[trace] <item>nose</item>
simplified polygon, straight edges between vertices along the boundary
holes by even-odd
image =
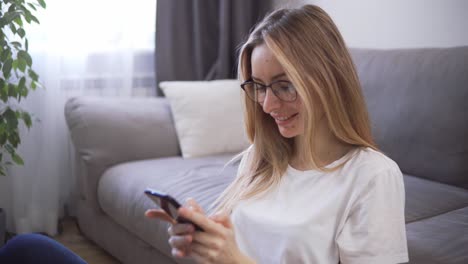
[[[263,111],[268,114],[279,108],[281,105],[281,100],[277,97],[276,96],[271,89],[266,89],[266,91],[265,98],[262,104]]]

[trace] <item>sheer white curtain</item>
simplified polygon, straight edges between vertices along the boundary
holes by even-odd
[[[151,96],[155,94],[153,58],[156,5],[156,0],[135,0],[131,1],[115,0],[47,0],[47,9],[37,15],[42,24],[27,28],[30,51],[33,57],[33,68],[39,75],[45,89],[39,88],[30,94],[26,100],[22,102],[22,106],[30,111],[37,119],[30,131],[22,130],[22,143],[18,150],[25,161],[25,166],[21,167],[14,166],[9,169],[9,176],[0,179],[0,205],[7,210],[7,230],[18,233],[33,232],[46,232],[51,235],[57,233],[57,220],[64,213],[64,208],[73,209],[73,192],[75,180],[74,172],[76,167],[74,153],[64,118],[64,102],[72,96]]]

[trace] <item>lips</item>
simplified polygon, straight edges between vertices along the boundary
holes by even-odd
[[[272,118],[274,118],[276,123],[279,125],[283,126],[288,124],[292,122],[297,117],[298,113],[295,113],[295,114],[288,116],[276,116]]]

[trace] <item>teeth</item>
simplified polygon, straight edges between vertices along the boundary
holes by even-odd
[[[276,117],[275,119],[280,121],[284,121],[289,119],[293,116],[288,116],[290,117]]]

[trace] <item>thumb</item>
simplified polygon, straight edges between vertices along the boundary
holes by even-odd
[[[177,222],[165,212],[163,210],[157,209],[150,209],[145,212],[145,216],[148,218],[158,219],[161,220],[174,224]]]

